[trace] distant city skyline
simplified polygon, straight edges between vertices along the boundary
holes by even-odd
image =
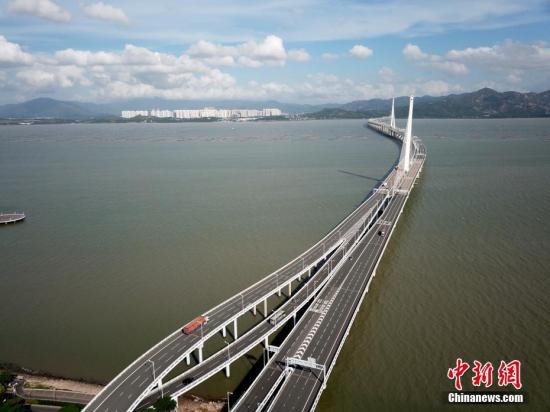
[[[41,96],[70,100],[106,102],[136,98],[158,98],[180,100],[219,99],[274,100],[301,103],[339,103],[355,100],[407,95],[440,95],[465,92],[488,86],[497,90],[540,91],[550,89],[550,33],[547,28],[550,22],[549,3],[541,0],[434,1],[328,1],[310,0],[247,2],[241,0],[230,2],[207,0],[199,3],[168,0],[154,2],[35,0],[0,0],[0,104],[18,102]]]
[[[138,116],[145,117],[169,118],[182,119],[217,118],[224,119],[237,119],[241,118],[246,119],[253,118],[279,116],[283,114],[281,110],[277,108],[249,109],[229,109],[210,107],[206,107],[201,109],[178,109],[172,110],[162,109],[140,110],[121,110],[121,118],[131,119]]]

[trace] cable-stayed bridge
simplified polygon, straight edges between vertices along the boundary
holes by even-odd
[[[231,364],[259,345],[263,346],[267,357],[264,369],[240,398],[231,400],[236,410],[284,410],[293,407],[303,410],[314,409],[347,336],[394,228],[425,161],[426,151],[420,139],[412,135],[413,98],[411,97],[406,130],[395,127],[394,107],[388,118],[369,119],[368,126],[391,138],[396,139],[401,145],[399,161],[366,200],[316,244],[284,266],[203,314],[209,321],[187,335],[179,328],[148,350],[121,372],[85,407],[84,411],[130,411],[150,405],[161,396],[178,397],[223,369],[229,377]],[[291,322],[295,326],[279,347],[270,346],[270,340],[282,327]],[[244,331],[239,329],[239,320],[254,313],[256,321],[253,326]],[[184,372],[166,382],[166,376],[183,362],[188,365]],[[218,339],[220,334],[225,344],[206,351],[204,346]]]

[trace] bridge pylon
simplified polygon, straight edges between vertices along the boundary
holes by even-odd
[[[390,117],[390,125],[393,129],[394,128],[396,127],[395,120],[394,101],[394,98],[392,98],[391,114]]]
[[[412,130],[413,112],[414,96],[410,96],[409,112],[405,135],[404,135],[402,148],[400,161],[400,165],[404,173],[408,173],[410,168],[410,159],[412,139]]]

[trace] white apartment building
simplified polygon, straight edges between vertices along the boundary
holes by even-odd
[[[174,117],[178,119],[192,119],[201,117],[200,114],[200,110],[184,110],[178,109],[180,110],[174,110]]]
[[[150,111],[150,116],[160,118],[169,118],[174,117],[173,111],[169,110],[166,110],[154,109]]]
[[[148,111],[146,110],[129,110],[125,111],[122,111],[121,113],[121,117],[124,118],[131,118],[139,116],[142,116],[147,117],[148,115]]]
[[[252,118],[278,116],[282,115],[282,111],[277,108],[265,108],[260,110],[256,109],[224,109],[208,108],[209,107],[201,109],[188,109],[168,110],[154,109],[150,111],[137,110],[135,111],[121,111],[121,117],[126,118],[132,118],[138,116],[164,118],[188,119],[209,118],[219,118],[223,119],[242,118]]]
[[[276,116],[280,116],[282,115],[282,111],[280,109],[276,108],[264,108],[262,111],[262,116],[265,117]]]

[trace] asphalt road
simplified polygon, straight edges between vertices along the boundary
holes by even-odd
[[[85,411],[123,412],[132,409],[143,399],[154,383],[156,378],[167,373],[177,365],[187,354],[198,346],[202,334],[204,338],[208,338],[217,332],[230,319],[249,307],[264,296],[277,291],[285,281],[294,277],[307,267],[317,261],[336,245],[343,235],[364,218],[364,213],[383,198],[384,194],[380,192],[375,192],[338,225],[321,241],[286,265],[251,287],[229,299],[210,311],[205,313],[210,319],[203,329],[192,335],[185,335],[178,329],[147,351],[117,376],[85,407]],[[395,176],[394,170],[386,178],[389,186]]]

